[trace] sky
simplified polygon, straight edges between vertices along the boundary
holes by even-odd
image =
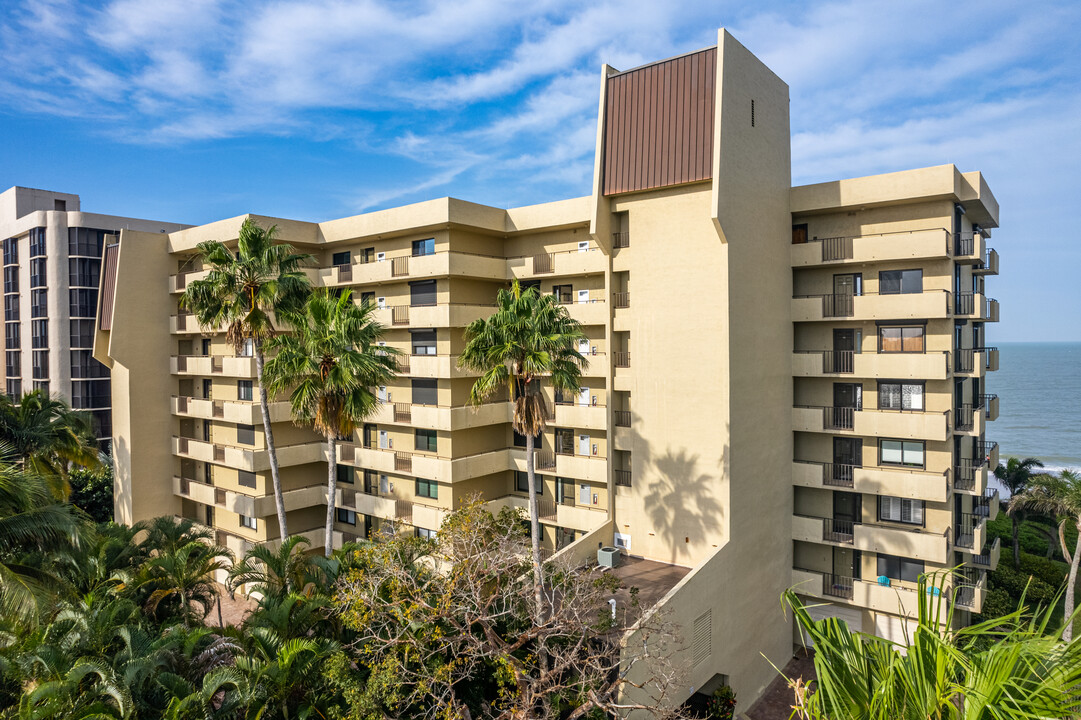
[[[447,195],[496,206],[512,207],[590,194],[601,63],[624,69],[715,44],[717,27],[725,27],[790,85],[793,183],[802,184],[948,163],[983,172],[1002,209],[991,243],[1001,254],[1001,276],[990,279],[988,294],[1001,300],[1002,323],[988,330],[991,342],[1081,340],[1081,233],[1068,229],[1081,204],[1081,2],[956,1],[732,2],[435,0],[178,0],[0,0],[0,189],[18,185],[77,193],[87,211],[199,224],[246,213],[319,221]]]

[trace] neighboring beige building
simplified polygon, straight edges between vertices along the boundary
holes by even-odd
[[[357,300],[376,304],[388,345],[404,351],[401,376],[379,391],[385,402],[349,443],[340,444],[337,543],[392,525],[427,535],[464,499],[479,495],[493,507],[526,507],[524,445],[511,431],[509,402],[467,406],[473,375],[457,368],[464,325],[492,312],[496,291],[515,279],[557,295],[588,335],[581,348],[589,360],[580,394],[558,397],[535,458],[544,485],[540,502],[546,547],[595,563],[597,547],[616,544],[629,556],[621,571],[683,628],[689,672],[686,695],[729,681],[745,703],[757,696],[793,651],[794,630],[783,618],[779,597],[788,586],[833,604],[815,611],[843,616],[856,628],[896,638],[902,615],[914,612],[913,580],[917,572],[963,564],[969,580],[957,596],[963,614],[980,609],[984,570],[997,562],[998,547],[985,548],[985,520],[997,511],[997,497],[986,495],[988,466],[998,451],[984,440],[984,426],[998,411],[982,380],[998,356],[984,345],[983,322],[997,320],[998,305],[984,296],[984,276],[997,272],[997,255],[984,247],[987,230],[997,225],[997,204],[980,175],[949,166],[791,188],[788,87],[723,30],[717,46],[624,72],[603,68],[592,196],[506,210],[445,198],[318,224],[255,216],[317,261],[310,275],[317,286],[353,288]],[[176,305],[187,283],[203,275],[195,247],[204,240],[235,241],[244,216],[166,234],[124,230],[107,254],[95,355],[112,368],[118,521],[173,513],[209,524],[233,551],[278,540],[252,357],[236,356],[219,333],[206,333]],[[286,402],[271,406],[291,530],[322,546],[326,447],[315,434],[292,426]]]
[[[79,195],[18,187],[13,187],[0,194],[0,237],[3,247],[4,370],[3,392],[14,399],[37,388],[62,397],[74,407],[91,414],[95,432],[104,445],[111,438],[109,372],[92,355],[101,259],[105,237],[127,229],[156,233],[174,232],[185,225],[81,212]]]

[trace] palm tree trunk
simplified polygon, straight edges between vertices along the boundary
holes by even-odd
[[[1073,615],[1075,603],[1075,592],[1079,563],[1081,559],[1081,516],[1075,519],[1075,524],[1079,532],[1078,538],[1071,558],[1065,597],[1065,618],[1066,624],[1063,631],[1063,640],[1069,643],[1072,639],[1073,629]],[[1060,537],[1064,537],[1064,533],[1060,533]]]
[[[1019,514],[1011,518],[1012,522],[1012,541],[1014,564],[1016,570],[1020,568],[1019,559],[1019,532],[1022,516]]]
[[[543,624],[544,620],[542,568],[540,549],[540,527],[536,488],[536,478],[534,458],[534,437],[526,433],[526,461],[529,497],[529,504],[533,570],[534,597],[536,606],[535,612],[538,625]]]
[[[336,488],[336,470],[337,466],[336,455],[337,440],[333,433],[326,434],[328,445],[328,486],[327,509],[325,532],[325,557],[330,557],[333,549],[333,526],[335,514]]]
[[[283,541],[289,537],[278,463],[269,410],[268,396],[263,380],[264,364],[265,360],[262,348],[261,340],[256,338],[253,342],[260,396],[260,402],[263,418],[263,422],[270,467],[277,514],[279,524],[280,538]]]

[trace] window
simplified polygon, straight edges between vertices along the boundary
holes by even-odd
[[[920,577],[924,572],[924,562],[895,556],[879,554],[877,558],[877,575],[907,582],[918,583]]]
[[[434,406],[438,404],[438,381],[433,378],[415,378],[411,380],[412,404],[417,405],[429,405]]]
[[[437,538],[437,533],[436,531],[420,527],[415,527],[415,537],[433,541]]]
[[[434,254],[434,238],[430,238],[426,239],[412,241],[412,257],[421,256]]]
[[[435,280],[426,281],[410,282],[410,305],[414,307],[423,306],[433,306],[437,304],[437,286]]]
[[[94,335],[94,320],[72,320],[70,323],[70,346],[73,348],[92,348]]]
[[[238,483],[240,486],[253,489],[257,487],[257,475],[253,472],[241,470],[238,473]]]
[[[438,499],[438,485],[435,481],[426,479],[416,479],[415,484],[415,495],[418,497],[434,499]]]
[[[573,298],[573,285],[555,285],[553,288],[553,294],[558,304],[568,304],[572,302]]]
[[[354,471],[352,467],[339,464],[336,467],[336,479],[337,483],[348,484],[354,484]]]
[[[879,276],[879,294],[910,294],[923,292],[922,269],[904,270],[880,271]]]
[[[47,380],[41,381],[35,380],[33,383],[33,389],[42,391],[45,395],[49,395],[50,389],[50,384]]]
[[[526,447],[527,437],[512,429],[513,435],[513,443],[515,447]],[[539,449],[541,442],[541,437],[539,433],[534,439],[534,447]]]
[[[32,258],[46,255],[46,233],[44,227],[31,228],[29,235],[29,256]]]
[[[255,444],[255,430],[254,425],[237,424],[237,443],[250,446]]]
[[[881,326],[879,330],[879,352],[885,353],[898,352],[924,352],[924,326],[901,327]]]
[[[343,251],[332,254],[332,264],[335,266],[351,265],[351,251]]]
[[[555,431],[555,452],[558,454],[571,455],[575,455],[574,434],[574,430],[567,428],[557,428]]]
[[[252,338],[245,338],[241,346],[238,357],[254,357],[254,346]]]
[[[48,347],[48,320],[34,320],[31,322],[32,336],[32,348],[44,348]]]
[[[46,272],[46,261],[43,257],[30,260],[30,288],[44,287],[47,285]]]
[[[22,396],[21,388],[21,380],[17,379],[8,379],[6,382],[6,392],[9,397],[16,400]]]
[[[35,350],[32,355],[33,379],[46,379],[49,377],[49,352],[46,350]]]
[[[411,331],[411,351],[413,355],[436,355],[437,333],[433,328],[428,330],[417,330]]]
[[[437,433],[435,430],[415,429],[415,449],[421,451],[432,452],[436,452],[437,448]]]
[[[69,228],[69,256],[87,256],[97,258],[101,257],[104,238],[110,231],[88,228]]]
[[[924,519],[924,501],[888,496],[880,496],[878,502],[879,520],[893,522],[917,525],[923,525]]]
[[[9,266],[4,268],[4,292],[10,294],[19,292],[18,274],[19,266]]]
[[[109,408],[111,400],[109,380],[102,379],[100,380],[81,380],[72,382],[72,407],[76,409],[103,408]]]
[[[238,390],[237,392],[238,400],[243,401],[253,401],[253,381],[249,380],[238,380]]]
[[[880,457],[879,461],[881,465],[891,465],[922,468],[924,464],[924,442],[918,441],[884,440],[880,440]]]
[[[375,294],[374,292],[362,292],[360,296],[360,302],[363,306],[363,304],[374,304]]]
[[[7,322],[5,325],[5,345],[7,349],[18,349],[20,346],[20,326],[18,322]]]
[[[71,377],[77,379],[107,378],[109,376],[108,369],[103,365],[92,357],[92,351],[88,350],[72,350],[70,354],[71,360]]]
[[[47,290],[43,289],[35,289],[31,291],[31,318],[42,318],[47,317],[48,313],[47,306]],[[16,312],[18,312],[18,307],[16,303]]]
[[[920,411],[924,410],[924,383],[906,383],[880,382],[878,386],[878,403],[879,409]]]
[[[375,248],[363,248],[359,253],[359,262],[363,264],[371,263],[375,261]]]
[[[92,287],[97,288],[99,283],[100,269],[101,260],[90,258],[69,258],[69,285],[73,287]]]
[[[524,493],[528,493],[529,486],[528,481],[528,473],[524,471],[515,471],[515,491]],[[537,476],[536,495],[543,495],[543,482],[541,478]]]
[[[21,375],[21,353],[18,351],[7,351],[5,354],[5,365],[6,375],[9,377],[16,377]]]
[[[342,508],[336,508],[336,518],[339,523],[347,524],[352,526],[356,526],[357,517],[355,511]]]
[[[3,265],[18,265],[18,238],[8,238],[3,241]]]
[[[256,530],[258,522],[256,518],[243,515],[240,515],[240,525],[245,528],[253,530]]]
[[[4,319],[7,321],[16,321],[20,319],[20,308],[19,306],[20,296],[16,294],[8,295],[4,298]],[[45,292],[43,291],[32,291],[35,292]]]
[[[89,289],[74,289],[69,290],[70,302],[70,316],[75,317],[94,318],[96,309],[97,291]]]

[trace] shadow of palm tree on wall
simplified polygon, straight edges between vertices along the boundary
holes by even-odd
[[[635,465],[648,465],[652,470],[645,497],[646,507],[655,532],[663,537],[671,549],[670,563],[689,559],[692,538],[698,545],[712,538],[719,539],[722,534],[725,509],[718,498],[724,461],[723,453],[712,473],[708,468],[701,468],[699,455],[689,455],[685,448],[674,452],[670,449],[662,456],[655,458],[647,457],[644,464],[635,457]]]

